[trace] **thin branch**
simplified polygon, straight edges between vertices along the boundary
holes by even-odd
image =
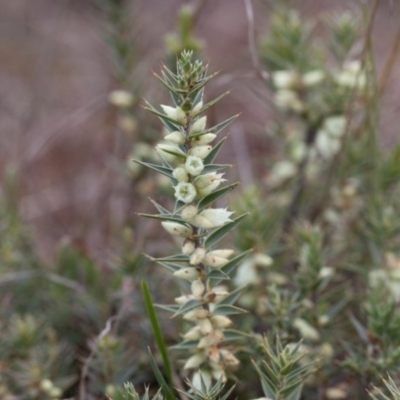
[[[381,76],[379,82],[379,93],[383,93],[385,89],[392,71],[395,64],[396,59],[400,50],[400,24],[395,38],[395,41],[388,58],[386,62]]]
[[[246,13],[248,24],[248,41],[249,49],[252,61],[252,63],[258,74],[263,80],[267,80],[269,78],[269,74],[261,68],[257,52],[256,40],[255,35],[255,30],[254,13],[252,5],[251,0],[245,0]]]
[[[96,338],[94,342],[93,346],[89,355],[86,359],[82,368],[79,387],[79,400],[87,400],[86,393],[86,381],[89,369],[90,364],[97,351],[101,341],[111,330],[112,326],[112,322],[113,322],[119,318],[119,316],[111,316],[106,322],[105,327]]]

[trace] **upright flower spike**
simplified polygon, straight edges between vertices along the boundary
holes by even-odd
[[[202,372],[216,380],[226,381],[226,368],[235,367],[239,362],[232,352],[232,347],[224,348],[225,333],[233,324],[228,315],[237,313],[239,309],[232,305],[241,289],[237,289],[233,294],[216,287],[223,279],[230,279],[236,267],[244,258],[244,253],[233,258],[233,249],[215,249],[214,246],[231,230],[239,223],[244,216],[231,219],[233,213],[224,208],[212,208],[212,203],[233,189],[236,184],[218,188],[224,182],[223,173],[214,172],[225,169],[226,165],[216,165],[212,163],[223,143],[223,138],[214,148],[212,143],[222,129],[228,126],[236,117],[233,117],[211,128],[207,128],[207,117],[201,114],[222,97],[203,105],[203,88],[212,77],[207,75],[207,67],[199,61],[192,62],[192,53],[184,51],[178,60],[176,74],[165,67],[161,77],[157,77],[171,93],[174,104],[161,106],[162,112],[148,104],[147,109],[159,117],[169,132],[164,138],[169,144],[157,144],[161,165],[148,164],[149,167],[170,177],[175,190],[176,212],[171,212],[154,202],[160,214],[144,216],[161,220],[162,225],[169,234],[182,239],[181,254],[155,260],[161,265],[170,269],[174,265],[172,272],[177,279],[189,281],[188,291],[175,299],[175,316],[179,315],[194,325],[182,335],[184,342],[173,347],[185,349],[191,348],[191,353],[182,364],[184,370],[195,370],[191,380],[196,379],[196,372],[200,367]]]

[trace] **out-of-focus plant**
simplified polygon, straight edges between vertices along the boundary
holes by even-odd
[[[178,18],[178,32],[174,33],[168,34],[165,39],[168,51],[174,59],[174,64],[176,59],[184,50],[191,51],[195,54],[204,48],[204,43],[194,36],[193,32],[196,20],[203,4],[206,2],[202,0],[197,5],[191,4],[184,5],[180,8]]]
[[[361,36],[363,25],[357,15],[346,12],[324,18],[327,36],[323,37],[315,32],[315,23],[304,19],[297,11],[277,5],[270,19],[269,31],[261,41],[259,56],[268,72],[275,123],[267,128],[272,151],[267,159],[268,173],[264,180],[265,184],[250,189],[237,200],[234,208],[240,212],[252,208],[252,215],[242,223],[245,228],[235,238],[236,245],[242,252],[253,247],[256,251],[238,267],[234,282],[237,286],[248,285],[238,302],[242,307],[253,310],[238,322],[242,329],[265,333],[271,340],[278,336],[284,346],[302,338],[303,360],[313,361],[313,370],[304,381],[303,394],[306,398],[344,399],[365,397],[372,384],[381,385],[381,376],[389,372],[394,380],[398,380],[397,340],[392,334],[397,328],[399,286],[398,281],[398,190],[399,169],[395,167],[398,157],[398,147],[388,154],[382,154],[377,143],[375,70],[369,39]],[[341,380],[339,369],[345,373]]]

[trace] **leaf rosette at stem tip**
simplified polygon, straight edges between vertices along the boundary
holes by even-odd
[[[212,127],[207,127],[207,116],[202,114],[227,94],[222,95],[206,104],[202,103],[204,87],[215,75],[207,75],[207,66],[198,60],[192,61],[192,52],[184,51],[178,59],[176,74],[164,66],[161,76],[154,74],[170,93],[174,105],[162,105],[160,110],[147,103],[147,109],[158,117],[169,132],[156,147],[160,160],[160,165],[140,163],[169,177],[173,186],[176,203],[174,211],[170,211],[152,200],[159,213],[154,215],[142,214],[143,216],[160,220],[162,226],[170,234],[182,240],[181,254],[174,255],[153,260],[173,273],[175,277],[189,282],[188,291],[175,299],[175,305],[159,305],[194,325],[182,335],[183,341],[172,348],[190,350],[190,356],[181,364],[184,370],[200,371],[205,381],[226,381],[226,370],[239,364],[233,346],[224,346],[226,335],[233,323],[229,315],[245,312],[233,305],[240,295],[243,287],[231,292],[219,284],[224,280],[229,280],[238,264],[244,259],[245,253],[234,256],[234,251],[230,249],[219,249],[215,247],[246,215],[233,217],[233,213],[226,208],[213,208],[212,204],[237,186],[237,183],[219,187],[225,180],[221,171],[230,166],[213,163],[224,142],[225,138],[212,145],[219,133],[231,123],[237,116],[232,117]],[[198,372],[191,376],[193,384]]]

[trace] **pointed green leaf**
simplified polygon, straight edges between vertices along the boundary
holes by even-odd
[[[152,259],[157,262],[161,261],[172,262],[189,262],[190,257],[188,255],[180,254],[175,254],[177,255],[172,255],[168,257],[160,258],[158,258]]]
[[[224,137],[221,141],[216,144],[208,155],[209,156],[205,157],[203,161],[204,165],[211,164],[212,164],[227,137]]]
[[[224,340],[226,341],[243,339],[244,338],[250,338],[253,336],[240,331],[232,329],[225,329],[224,332]]]
[[[271,381],[261,370],[254,361],[255,360],[251,360],[253,365],[257,372],[261,380],[263,391],[266,397],[273,399],[275,399],[277,390],[276,386]]]
[[[182,266],[173,263],[167,262],[165,262],[157,261],[157,263],[166,268],[171,272],[174,272],[182,268]]]
[[[223,164],[217,165],[219,164],[208,164],[210,165],[205,165],[201,174],[202,175],[207,173],[214,172],[232,167],[232,165],[228,164]]]
[[[169,80],[166,76],[165,73],[163,73],[164,79],[159,76],[158,74],[154,73],[152,74],[167,88],[170,93],[173,93],[177,95],[180,93],[184,94],[186,92],[183,90],[172,86]]]
[[[232,221],[228,223],[217,229],[209,235],[206,239],[204,243],[204,246],[208,249],[215,245],[216,244],[226,236],[235,226],[239,224],[239,222],[249,214],[247,213],[238,217]]]
[[[203,95],[204,91],[203,90],[199,90],[195,95],[193,94],[189,95],[192,100],[192,102],[195,106],[196,105],[203,99]]]
[[[165,208],[159,204],[154,200],[150,198],[149,199],[152,203],[162,215],[170,215],[171,213]]]
[[[239,117],[240,114],[237,114],[215,126],[209,129],[208,128],[208,132],[215,134],[217,134],[232,123],[235,119]]]
[[[168,215],[162,215],[150,214],[138,213],[138,215],[146,218],[155,219],[163,221],[169,221],[177,223],[187,227],[189,227],[189,226],[186,222],[186,221],[179,217],[175,216],[175,217]]]
[[[275,385],[280,386],[280,382],[281,383],[276,371],[272,368],[270,366],[267,362],[263,361],[263,366],[265,369],[267,373],[268,378],[272,381]]]
[[[145,104],[146,103],[148,107],[143,107],[147,110],[158,116],[161,119],[169,122],[174,125],[176,125],[176,129],[174,130],[179,130],[179,126],[184,126],[184,123],[181,122],[169,117],[165,114],[157,110],[149,103],[145,100]]]
[[[218,199],[231,191],[237,186],[239,185],[239,181],[228,186],[226,186],[217,190],[201,199],[198,204],[199,211],[201,210]]]
[[[158,348],[162,357],[165,370],[169,383],[172,384],[171,365],[168,356],[167,349],[165,345],[164,338],[156,314],[148,287],[145,281],[142,281],[141,285],[145,304],[148,316],[150,320],[153,331]]]
[[[215,99],[211,101],[202,107],[197,114],[198,115],[199,115],[207,110],[223,98],[231,92],[229,91],[226,92],[219,96]]]
[[[180,129],[180,124],[174,122],[176,121],[165,116],[166,115],[159,112],[155,109],[148,103],[147,104],[152,108],[145,107],[145,109],[149,110],[157,115],[165,127],[169,130],[168,131],[172,132],[176,131]],[[161,116],[158,115],[159,113]]]
[[[166,65],[163,65],[163,69],[170,77],[171,78],[174,80],[175,84],[178,84],[178,79],[177,75],[170,70]]]
[[[150,364],[152,368],[155,377],[163,392],[166,397],[167,400],[176,400],[176,398],[173,392],[165,380],[162,374],[157,365],[156,361],[153,356],[151,352],[150,348],[148,348],[148,352],[150,360]]]
[[[240,296],[242,291],[247,287],[245,286],[243,286],[238,288],[233,291],[227,296],[217,303],[216,302],[216,306],[223,305],[231,305],[235,303]]]
[[[194,94],[195,93],[201,89],[212,79],[219,73],[217,72],[205,78],[190,90],[190,94]]]
[[[215,309],[213,311],[214,314],[219,315],[233,315],[247,313],[247,311],[238,307],[226,304],[220,305],[216,304]]]
[[[178,152],[179,151],[174,151],[165,149],[161,149],[163,150],[161,151],[175,156],[176,157],[180,158],[184,160],[185,160],[187,156],[186,155],[186,154]]]
[[[187,312],[193,309],[202,305],[202,302],[199,301],[195,299],[191,299],[193,300],[190,300],[181,306],[177,312],[172,316],[175,317],[179,315]]]
[[[350,315],[350,320],[357,332],[359,336],[365,343],[369,343],[369,339],[367,329],[352,315]]]
[[[170,178],[174,179],[172,173],[172,169],[154,164],[143,162],[139,160],[134,159],[131,161],[133,161],[148,168],[152,169]]]
[[[154,304],[154,306],[160,309],[170,312],[174,313],[179,309],[179,305],[171,304],[173,305],[158,304]]]
[[[217,269],[213,270],[212,270],[207,274],[207,278],[213,280],[220,280],[218,281],[225,280],[229,280],[230,278],[230,277],[221,271]]]
[[[175,204],[174,213],[175,214],[181,209],[187,205],[187,204],[181,201],[177,200]]]
[[[168,347],[172,350],[181,350],[196,349],[199,343],[198,341],[183,341],[175,345]]]
[[[224,273],[230,276],[233,271],[236,267],[248,254],[249,253],[253,251],[251,249],[247,251],[242,253],[234,258],[228,261],[220,270]]]
[[[281,389],[279,393],[283,395],[286,399],[293,400],[299,400],[300,398],[303,386],[302,380],[299,380],[295,382],[288,386],[283,389]]]

